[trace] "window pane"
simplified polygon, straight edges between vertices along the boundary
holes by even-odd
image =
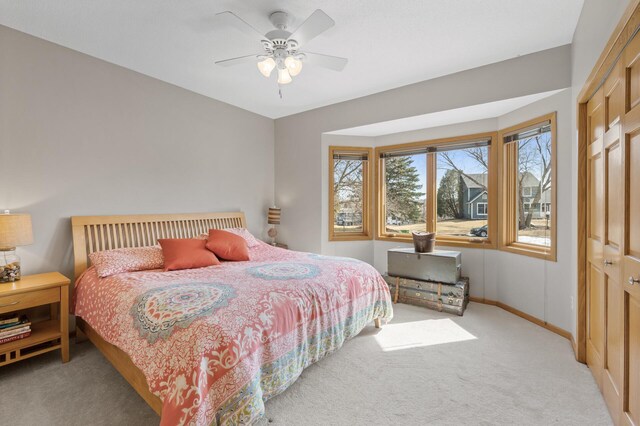
[[[426,154],[416,154],[414,155],[400,156],[384,159],[385,182],[386,232],[391,233],[402,233],[409,234],[414,230],[426,231],[426,203],[427,173]]]
[[[535,136],[517,141],[519,175],[517,181],[517,201],[518,228],[516,241],[525,243],[551,247],[550,229],[551,223],[551,166],[551,132],[548,131]]]
[[[363,208],[364,198],[363,187],[364,173],[365,169],[363,160],[356,160],[334,159],[334,233],[343,233],[364,232],[363,225]]]
[[[488,167],[489,147],[485,146],[441,152],[437,154],[437,235],[486,238],[488,234]]]

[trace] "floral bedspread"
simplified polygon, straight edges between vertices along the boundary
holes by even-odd
[[[344,341],[356,335],[375,318],[389,319],[392,315],[391,297],[385,281],[373,267],[357,260],[284,250],[263,243],[250,249],[251,262],[227,262],[219,266],[181,271],[142,271],[99,278],[93,268],[89,268],[76,283],[73,304],[75,314],[83,319],[108,342],[124,350],[146,377],[151,391],[163,401],[161,425],[250,424],[264,416],[264,401],[282,392],[296,380],[304,368],[341,347]]]

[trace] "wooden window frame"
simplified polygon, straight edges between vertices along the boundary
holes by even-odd
[[[556,201],[557,187],[557,159],[556,150],[557,128],[556,111],[501,130],[499,134],[497,146],[500,157],[500,214],[501,218],[500,227],[499,250],[551,261],[557,261],[557,205]],[[548,121],[551,125],[551,212],[552,210],[550,235],[552,244],[548,247],[534,244],[518,242],[517,237],[518,228],[517,217],[516,181],[518,169],[516,153],[516,143],[504,144],[504,136]]]
[[[469,247],[493,249],[497,248],[498,234],[498,169],[499,161],[497,145],[499,141],[498,132],[486,132],[475,134],[423,141],[376,147],[375,152],[376,224],[376,240],[411,243],[413,237],[409,234],[392,234],[386,233],[385,208],[384,196],[385,192],[382,161],[382,154],[397,151],[403,151],[442,145],[453,144],[486,138],[491,140],[489,154],[487,214],[488,234],[487,238],[473,237],[461,237],[442,235],[436,235],[436,246],[459,247]],[[437,174],[436,153],[429,153],[427,157],[427,167],[426,232],[436,232],[437,222],[437,205],[436,201],[437,187]]]
[[[372,240],[371,223],[371,190],[372,170],[371,163],[374,156],[374,150],[369,147],[329,146],[329,198],[328,202],[329,208],[328,212],[329,214],[329,241],[347,241]],[[334,153],[351,153],[366,154],[368,160],[363,162],[363,210],[362,214],[363,226],[363,232],[335,232],[334,225],[334,161]]]

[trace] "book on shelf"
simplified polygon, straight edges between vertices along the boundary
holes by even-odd
[[[0,333],[0,339],[7,337],[9,337],[23,333],[31,330],[29,325],[26,325],[12,330],[1,332]]]
[[[22,339],[30,336],[31,334],[31,330],[25,332],[8,337],[0,338],[0,345]]]
[[[21,315],[17,320],[13,322],[1,325],[0,326],[0,333],[8,330],[17,328],[25,325],[29,325],[31,324],[29,320],[26,315]]]
[[[20,319],[19,315],[13,314],[12,314],[4,316],[0,316],[0,326],[4,325],[18,322]]]

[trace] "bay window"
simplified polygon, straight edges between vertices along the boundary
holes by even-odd
[[[555,198],[555,135],[556,117],[554,113],[512,127],[501,132],[503,164],[502,233],[500,249],[552,260],[555,260],[556,213]]]
[[[373,223],[369,215],[369,175],[375,165],[375,239],[403,242],[412,242],[412,231],[435,232],[438,246],[451,246],[493,248],[550,260],[556,260],[556,165],[555,160],[556,114],[552,113],[499,131],[441,139],[370,148],[330,147],[330,240],[370,239]]]
[[[348,240],[371,239],[370,224],[370,195],[369,183],[371,179],[369,163],[372,156],[371,148],[349,147],[340,147],[330,146],[329,151],[329,223],[329,240]]]
[[[398,241],[411,241],[411,231],[436,232],[439,244],[456,246],[480,244],[490,246],[495,244],[495,225],[489,221],[495,221],[497,196],[495,192],[496,170],[491,170],[497,165],[491,145],[496,138],[494,133],[482,134],[376,148],[377,169],[378,217],[377,238]]]

